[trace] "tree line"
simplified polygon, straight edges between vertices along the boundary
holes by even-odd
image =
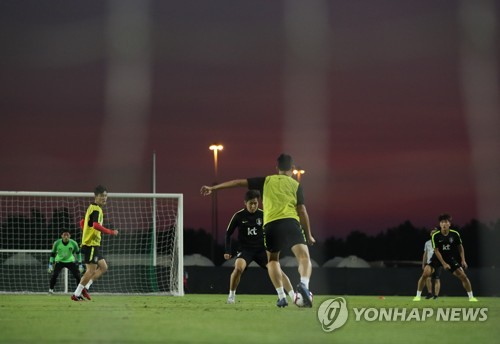
[[[335,257],[343,257],[354,255],[364,259],[369,262],[378,261],[383,261],[385,266],[399,266],[421,261],[425,242],[430,239],[430,229],[416,227],[408,220],[395,227],[389,228],[375,235],[371,235],[358,230],[351,232],[344,238],[332,236],[310,247],[311,258],[315,260],[320,266],[326,261]],[[468,265],[472,267],[482,266],[487,267],[500,266],[500,254],[496,254],[500,240],[500,220],[488,224],[482,223],[474,219],[462,226],[453,225],[453,229],[458,230],[461,236]],[[224,245],[214,243],[212,235],[205,230],[189,228],[184,231],[184,254],[198,253],[212,259],[217,266],[223,263]],[[281,252],[281,256],[292,255],[288,250]],[[233,241],[232,248],[237,247],[237,242]]]
[[[331,258],[355,255],[369,262],[383,261],[386,266],[393,266],[412,262],[421,261],[425,242],[431,238],[429,228],[416,227],[408,220],[399,225],[385,230],[373,235],[357,230],[353,231],[344,238],[332,236],[310,247],[311,256],[320,266]],[[66,208],[54,209],[49,221],[38,209],[32,209],[30,215],[14,214],[5,217],[0,225],[0,249],[50,249],[54,241],[59,238],[62,231],[69,231],[77,242],[80,242],[81,231],[76,221]],[[489,267],[500,266],[500,256],[497,252],[500,239],[500,220],[486,224],[474,219],[462,226],[452,225],[459,231],[464,245],[467,262],[472,267]],[[213,236],[205,229],[184,228],[184,251],[186,255],[197,253],[208,257],[217,265],[224,263],[224,244],[214,242]],[[151,233],[129,233],[123,232],[117,237],[106,242],[104,249],[108,252],[129,254],[150,252],[151,247]],[[157,233],[156,241],[161,244],[171,240],[171,230]],[[173,245],[166,245],[157,249],[160,254],[170,254]],[[290,251],[284,250],[281,256],[292,255]],[[234,240],[232,248],[238,247]],[[113,229],[112,224],[107,225]]]

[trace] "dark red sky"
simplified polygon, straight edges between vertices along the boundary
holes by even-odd
[[[0,189],[34,191],[91,191],[96,183],[106,184],[111,192],[150,192],[151,154],[157,152],[157,192],[185,194],[185,227],[211,228],[210,199],[199,196],[199,187],[214,181],[213,157],[207,146],[216,141],[226,146],[219,159],[219,181],[274,173],[275,158],[285,150],[307,171],[302,180],[314,232],[319,237],[342,236],[355,228],[372,234],[408,220],[419,226],[432,226],[438,213],[449,210],[459,224],[479,216],[486,221],[500,217],[500,153],[500,132],[498,106],[498,6],[493,2],[492,8],[470,8],[459,2],[411,1],[329,1],[301,8],[300,2],[271,1],[199,1],[144,1],[145,6],[113,6],[103,1],[50,2],[28,1],[3,1],[0,5],[0,110],[2,129],[0,152]],[[219,220],[222,233],[229,218],[242,204],[243,190],[232,190],[219,194]],[[466,13],[477,14],[473,23]],[[302,46],[294,44],[305,36]],[[474,37],[488,37],[478,42]]]

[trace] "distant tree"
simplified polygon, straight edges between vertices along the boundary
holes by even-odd
[[[345,242],[346,247],[347,251],[347,255],[355,255],[364,259],[368,260],[372,260],[378,254],[375,252],[377,248],[373,246],[373,238],[369,237],[367,234],[357,230],[355,230],[348,235]]]
[[[347,256],[347,251],[346,246],[344,240],[340,238],[336,238],[332,236],[326,239],[323,246],[324,250],[324,258],[323,262],[333,258],[336,257],[343,257]]]
[[[410,221],[406,221],[396,227],[388,229],[377,237],[377,245],[382,254],[377,258],[380,260],[405,260],[409,261],[414,260],[420,260],[422,255],[424,243],[430,238],[430,228],[416,228]]]
[[[212,236],[205,231],[200,229],[197,230],[190,228],[184,230],[184,255],[190,255],[196,253],[202,254],[207,257],[210,257],[210,248],[209,244],[212,244]]]

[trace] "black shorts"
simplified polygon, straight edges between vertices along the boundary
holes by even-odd
[[[241,251],[237,253],[236,258],[240,258],[245,260],[247,268],[251,262],[255,261],[258,265],[267,270],[267,262],[268,264],[267,254],[265,250],[260,249],[256,250],[246,249],[242,249]]]
[[[450,257],[443,257],[443,259],[446,263],[450,265],[450,272],[453,273],[453,272],[461,267],[460,263],[455,259],[456,258],[452,256]],[[434,267],[434,272],[439,271],[437,270],[442,269],[442,265],[439,260],[435,255],[433,255],[429,264],[433,269]],[[439,278],[440,270],[438,275],[439,276],[435,278]]]
[[[54,275],[57,277],[62,270],[62,269],[66,268],[74,275],[79,275],[78,263],[76,262],[55,262],[54,269]]]
[[[440,279],[440,276],[443,268],[441,267],[443,266],[439,266],[435,268],[434,269],[434,270],[431,276],[431,279]]]
[[[290,218],[272,221],[264,226],[264,243],[267,251],[275,253],[280,251],[284,248],[290,248],[297,244],[306,244],[304,233],[298,221]]]
[[[82,262],[86,264],[97,264],[99,260],[105,259],[104,258],[101,253],[101,249],[100,246],[85,246],[85,245],[81,247]]]

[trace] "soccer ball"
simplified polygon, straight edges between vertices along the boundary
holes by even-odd
[[[304,300],[301,294],[297,292],[296,294],[295,292],[294,304],[299,307],[304,307]],[[311,303],[313,300],[313,295],[310,291],[310,297]]]

